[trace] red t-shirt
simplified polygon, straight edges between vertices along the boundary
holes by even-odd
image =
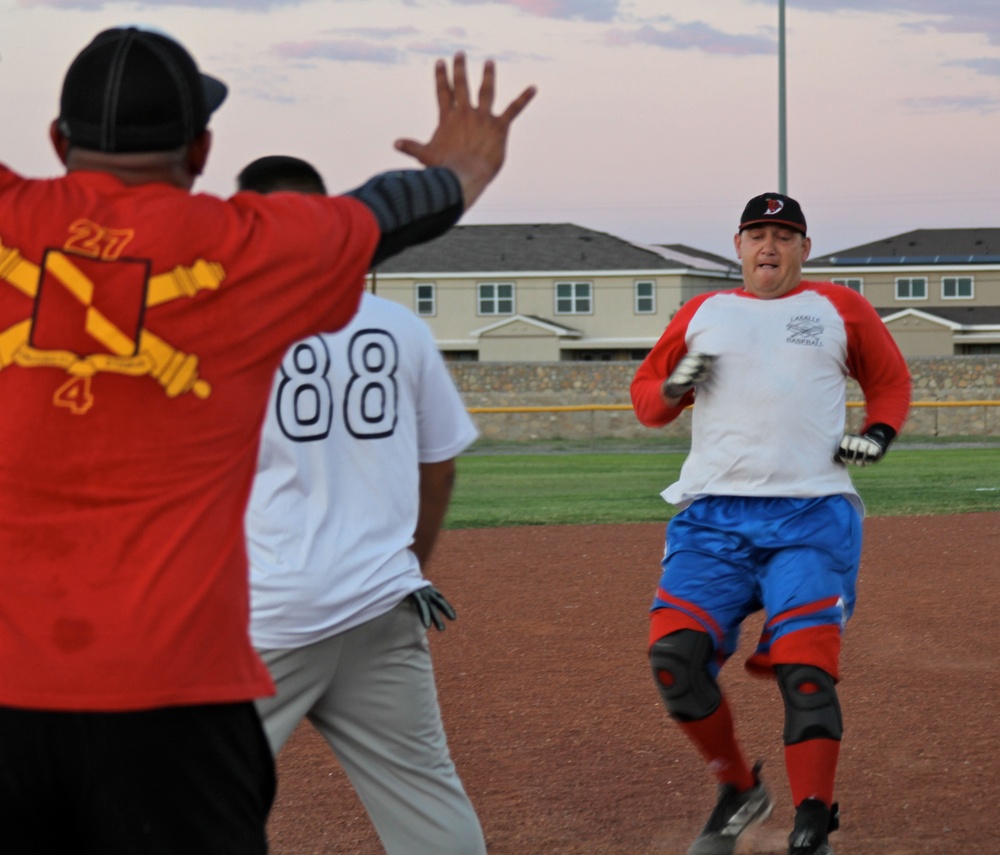
[[[272,378],[288,345],[305,335],[341,328],[355,312],[379,233],[372,213],[358,200],[294,194],[239,194],[228,201],[160,183],[129,188],[108,174],[76,171],[56,180],[27,181],[0,166],[0,705],[51,710],[121,710],[246,700],[274,691],[269,676],[248,642],[248,600],[243,515],[256,460],[259,431]],[[307,399],[309,366],[302,365],[297,381]]]

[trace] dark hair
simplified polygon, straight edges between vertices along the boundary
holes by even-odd
[[[237,177],[238,190],[265,193],[284,191],[326,194],[327,192],[322,178],[316,169],[308,162],[299,158],[281,155],[272,155],[256,159],[246,166]]]

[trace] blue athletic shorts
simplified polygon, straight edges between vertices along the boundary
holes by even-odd
[[[861,516],[846,497],[839,495],[813,498],[779,498],[714,496],[698,499],[675,516],[668,525],[662,576],[651,610],[672,609],[682,614],[654,614],[654,625],[668,626],[676,619],[688,626],[697,625],[712,636],[716,652],[713,675],[737,648],[741,623],[751,614],[764,608],[768,620],[755,657],[766,662],[771,646],[786,634],[813,627],[836,627],[839,653],[839,635],[853,611],[862,540]]]

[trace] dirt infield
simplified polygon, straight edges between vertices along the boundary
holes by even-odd
[[[693,750],[668,721],[648,674],[645,653],[647,610],[658,575],[664,526],[646,525],[533,527],[444,532],[429,575],[458,608],[459,620],[433,639],[439,691],[453,756],[480,816],[491,855],[661,855],[684,852],[714,803],[714,785]],[[838,779],[843,828],[830,838],[838,855],[947,855],[995,848],[995,806],[1000,787],[1000,732],[996,696],[1000,687],[1000,513],[868,519],[857,610],[846,634],[840,691],[846,727]],[[310,728],[302,726],[279,757],[279,792],[271,823],[273,855],[376,855],[382,851],[362,808],[326,747]],[[781,750],[782,708],[774,683],[748,678],[735,657],[722,674],[747,753],[765,759],[764,775],[777,804],[770,821],[747,835],[738,852],[748,855],[784,855],[792,815]],[[748,654],[760,625],[749,623],[740,650]]]

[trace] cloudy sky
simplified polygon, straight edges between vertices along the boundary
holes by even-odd
[[[506,170],[467,216],[467,223],[571,222],[641,243],[683,243],[731,257],[731,237],[746,199],[778,187],[778,0],[209,0],[122,2],[115,0],[0,0],[0,160],[26,175],[47,176],[61,172],[46,138],[65,68],[93,34],[108,26],[135,23],[165,29],[187,45],[204,69],[229,83],[231,96],[213,120],[214,155],[197,189],[224,195],[232,193],[233,177],[246,162],[265,153],[295,154],[313,160],[334,190],[350,189],[377,171],[409,165],[391,146],[396,137],[427,138],[434,125],[433,59],[463,49],[478,75],[484,58],[497,59],[500,98],[505,102],[532,83],[540,93],[515,126]],[[1000,17],[997,0],[786,0],[788,192],[802,201],[818,255],[919,228],[1000,227]]]

